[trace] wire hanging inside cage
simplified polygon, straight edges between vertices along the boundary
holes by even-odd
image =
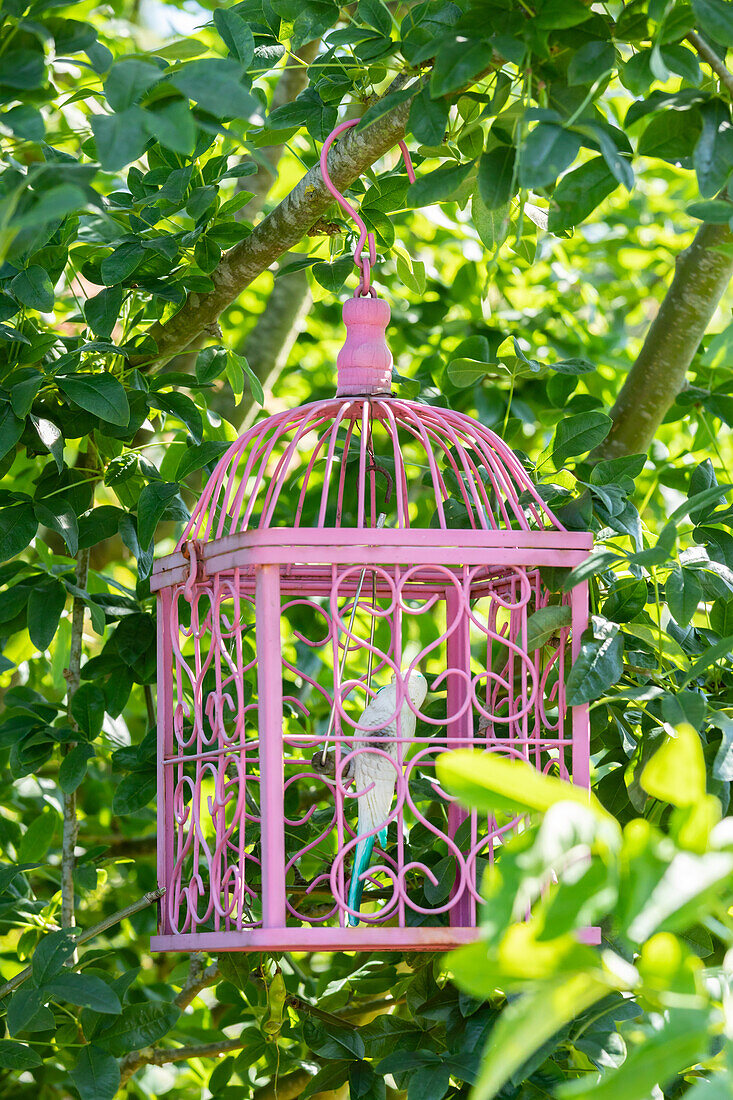
[[[335,724],[337,691],[340,691],[349,650],[349,641],[353,636],[353,630],[358,606],[368,567],[364,567],[361,571],[354,597],[350,618],[338,672],[338,683],[334,685],[334,696],[322,750],[320,754],[320,768],[325,767],[330,739]],[[373,448],[370,421],[368,432],[366,451],[371,463],[365,468],[365,474],[374,474],[381,473],[388,482],[384,500],[384,510],[378,516],[375,529],[382,529],[386,521],[386,510],[389,506],[394,484],[394,479],[388,470],[376,462]],[[372,612],[370,626],[366,687],[370,690],[373,668],[373,653],[375,629],[375,618],[377,597],[376,584],[376,573],[372,569]],[[313,765],[318,766],[318,753],[317,751],[312,758]]]

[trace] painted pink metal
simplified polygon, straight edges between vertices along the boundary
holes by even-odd
[[[335,186],[331,179],[328,168],[328,152],[334,140],[343,132],[359,124],[360,119],[354,119],[340,124],[332,131],[323,144],[320,156],[321,175],[327,188],[341,207],[355,222],[359,231],[359,235],[354,252],[354,262],[361,272],[359,285],[353,296],[357,297],[366,294],[375,295],[370,283],[370,273],[376,262],[376,245],[374,233],[368,231],[365,223],[353,206]],[[407,174],[410,182],[415,182],[415,175],[407,144],[403,141],[398,142],[404,161]],[[365,246],[367,247],[367,256],[363,255]]]
[[[215,468],[174,553],[156,562],[150,584],[159,597],[159,874],[166,888],[156,949],[312,950],[437,949],[468,941],[475,933],[482,875],[519,821],[500,822],[463,811],[437,783],[434,766],[439,753],[465,744],[519,758],[587,786],[589,770],[587,707],[566,707],[565,677],[588,617],[586,586],[554,598],[541,581],[544,566],[575,566],[590,553],[590,534],[565,531],[538,493],[520,462],[494,433],[466,415],[383,395],[346,397],[314,403],[264,419],[231,446]],[[348,927],[348,896],[359,798],[368,792],[354,789],[352,761],[366,744],[358,716],[378,688],[396,676],[400,711],[410,670],[421,667],[431,691],[419,712],[415,737],[403,737],[396,717],[395,784],[386,849],[375,849],[357,927]],[[569,604],[573,622],[540,650],[526,651],[526,619],[553,598]],[[333,708],[327,771],[317,768]],[[374,530],[381,512],[387,516],[385,529]]]
[[[474,940],[483,873],[521,822],[466,812],[439,784],[434,765],[441,753],[466,746],[525,760],[538,769],[589,786],[589,708],[566,705],[565,677],[588,620],[587,585],[556,595],[542,581],[545,567],[573,567],[589,556],[591,535],[564,531],[517,457],[494,432],[464,414],[390,396],[391,358],[385,337],[390,311],[369,283],[376,256],[374,236],[327,175],[327,148],[351,123],[341,124],[324,144],[320,162],[326,186],[360,229],[354,257],[362,275],[354,297],[343,306],[347,337],[338,361],[338,395],[263,419],[230,446],[214,469],[174,552],[156,562],[150,584],[158,596],[158,874],[165,892],[154,950],[438,950]],[[377,837],[358,912],[349,902],[360,806],[376,785],[357,787],[355,761],[366,751],[395,782],[387,817],[359,835]],[[528,649],[528,618],[551,601],[567,604],[571,621],[539,648]],[[383,719],[390,734],[379,739],[362,715],[368,704],[393,681],[395,710]],[[415,669],[426,677],[430,694],[417,709],[406,688]],[[406,147],[401,143],[410,180],[414,175]]]

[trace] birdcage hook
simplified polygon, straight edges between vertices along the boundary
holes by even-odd
[[[320,156],[320,168],[325,185],[340,206],[355,222],[360,234],[354,251],[354,261],[361,273],[360,282],[354,296],[372,293],[370,285],[371,270],[376,262],[376,245],[374,233],[368,231],[365,223],[357,211],[333,183],[328,172],[327,159],[328,152],[334,140],[344,131],[359,124],[359,118],[341,123],[331,132],[323,144]],[[408,177],[411,183],[415,181],[415,175],[409,151],[404,141],[400,140],[398,144],[403,156]]]

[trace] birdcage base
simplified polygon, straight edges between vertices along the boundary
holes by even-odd
[[[255,929],[153,936],[151,940],[151,952],[223,951],[264,952],[299,951],[445,951],[473,942],[480,938],[480,928],[434,927],[382,927],[376,928],[300,927],[277,929]],[[589,945],[598,945],[601,941],[600,928],[591,926],[578,931],[577,936],[579,942]]]

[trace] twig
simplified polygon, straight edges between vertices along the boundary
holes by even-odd
[[[76,790],[63,793],[63,828],[61,870],[62,903],[61,908],[61,927],[70,928],[74,926],[74,885],[75,851],[78,829]],[[72,608],[72,618],[69,663],[66,673],[67,687],[67,703],[69,722],[74,731],[78,728],[71,712],[73,698],[80,685],[80,676],[85,603],[78,597],[74,597]],[[87,589],[90,552],[88,548],[78,552],[75,582],[78,588]],[[64,751],[69,752],[76,746],[69,744]]]
[[[148,725],[149,730],[156,726],[156,712],[152,688],[152,687],[149,683],[144,686],[144,695]]]
[[[186,982],[179,993],[174,999],[174,1003],[183,1010],[188,1007],[200,992],[217,981],[220,976],[218,964],[215,962],[207,966],[205,953],[200,952],[194,952],[191,957],[188,976]]]
[[[702,59],[706,62],[729,92],[733,95],[733,74],[728,69],[722,60],[697,32],[693,30],[687,34],[687,39],[693,46]]]
[[[80,946],[157,901],[165,894],[165,888],[159,888],[147,893],[139,900],[105,918],[87,930],[79,932],[75,939],[76,945]],[[31,974],[32,967],[28,966],[0,987],[0,1000],[20,986]]]
[[[144,1048],[126,1055],[120,1066],[120,1081],[121,1087],[138,1069],[148,1065],[161,1066],[168,1063],[187,1060],[193,1058],[215,1057],[239,1049],[248,1042],[248,1034],[246,1033],[240,1037],[202,1044],[170,1048]]]

